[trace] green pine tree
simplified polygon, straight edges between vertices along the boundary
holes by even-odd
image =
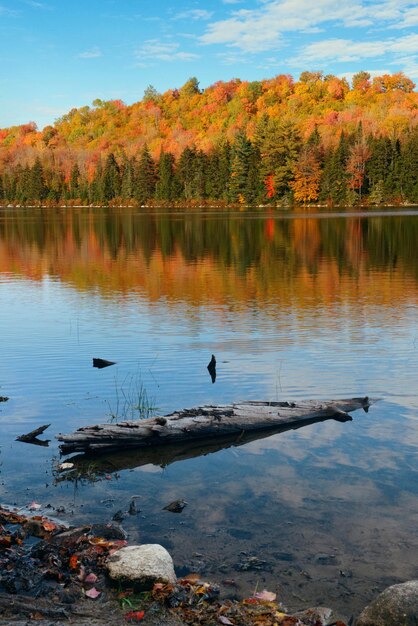
[[[103,198],[106,203],[120,196],[121,190],[121,182],[119,166],[113,153],[109,153],[106,160],[103,172]]]
[[[138,203],[142,205],[153,199],[156,192],[157,177],[156,170],[156,165],[151,155],[147,146],[145,145],[141,153],[139,161],[136,170],[134,196]]]
[[[174,156],[170,153],[166,153],[162,152],[158,164],[158,177],[156,185],[155,194],[156,200],[166,202],[175,200],[179,198],[181,192],[181,188],[175,174],[174,164],[175,164]]]

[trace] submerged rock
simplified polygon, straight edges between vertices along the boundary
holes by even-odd
[[[130,546],[123,548],[107,559],[107,569],[111,578],[122,582],[132,582],[146,587],[151,586],[156,582],[171,583],[176,583],[176,577],[172,558],[164,547],[158,544],[146,544],[139,546]]]
[[[361,613],[356,623],[356,626],[415,626],[418,622],[418,580],[412,580],[407,582],[389,587],[385,590],[370,604]]]
[[[325,607],[316,607],[305,610],[296,612],[292,614],[292,617],[296,617],[304,624],[323,624],[327,623],[331,616],[333,612],[331,608]]]

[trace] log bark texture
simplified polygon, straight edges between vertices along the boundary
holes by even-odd
[[[206,406],[182,410],[163,417],[156,417],[135,421],[102,424],[83,427],[70,434],[60,434],[56,437],[61,442],[60,449],[65,454],[76,452],[105,451],[178,443],[184,441],[213,439],[220,436],[231,435],[239,436],[249,432],[271,430],[293,424],[333,418],[344,421],[350,419],[349,412],[362,408],[366,411],[375,400],[365,397],[321,402],[316,400],[292,402],[247,402],[228,405]]]

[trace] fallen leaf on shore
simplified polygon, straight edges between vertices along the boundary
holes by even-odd
[[[52,522],[47,520],[44,520],[42,523],[42,527],[43,527],[45,531],[50,532],[54,531],[57,528],[55,523]]]
[[[28,505],[28,509],[32,511],[34,510],[38,510],[42,508],[42,505],[33,501]]]
[[[102,593],[93,587],[93,588],[84,592],[86,596],[92,599],[96,599]]]
[[[97,582],[98,578],[94,573],[91,573],[87,575],[84,580],[85,583],[93,584]]]
[[[193,583],[197,583],[195,582],[201,581],[201,577],[199,574],[195,573],[190,573],[182,578],[181,581],[182,581]]]
[[[273,602],[275,601],[277,596],[275,593],[267,591],[268,590],[264,590],[261,592],[255,593],[254,596],[256,599],[269,602]]]
[[[41,613],[37,611],[30,613],[29,617],[31,619],[29,620],[40,621],[44,619],[44,615]]]
[[[69,568],[72,569],[77,569],[79,560],[78,557],[78,555],[72,555],[69,560]]]
[[[144,617],[145,615],[145,611],[131,611],[127,613],[126,613],[124,617],[126,621],[133,622],[137,622],[141,621]]]
[[[223,624],[226,626],[234,626],[234,622],[233,622],[226,617],[221,615],[218,618],[219,623]]]

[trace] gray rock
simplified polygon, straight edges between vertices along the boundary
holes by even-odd
[[[389,587],[385,590],[369,605],[362,611],[356,623],[356,626],[415,626],[418,622],[418,580],[412,580],[407,582]]]
[[[292,617],[297,617],[303,625],[319,624],[323,624],[327,623],[333,612],[330,608],[324,607],[315,607],[309,609],[292,613]]]
[[[121,549],[107,559],[106,563],[109,575],[112,579],[124,582],[131,582],[148,587],[156,582],[171,583],[176,583],[176,577],[172,558],[165,548],[158,544],[145,544],[140,546],[129,546]]]

